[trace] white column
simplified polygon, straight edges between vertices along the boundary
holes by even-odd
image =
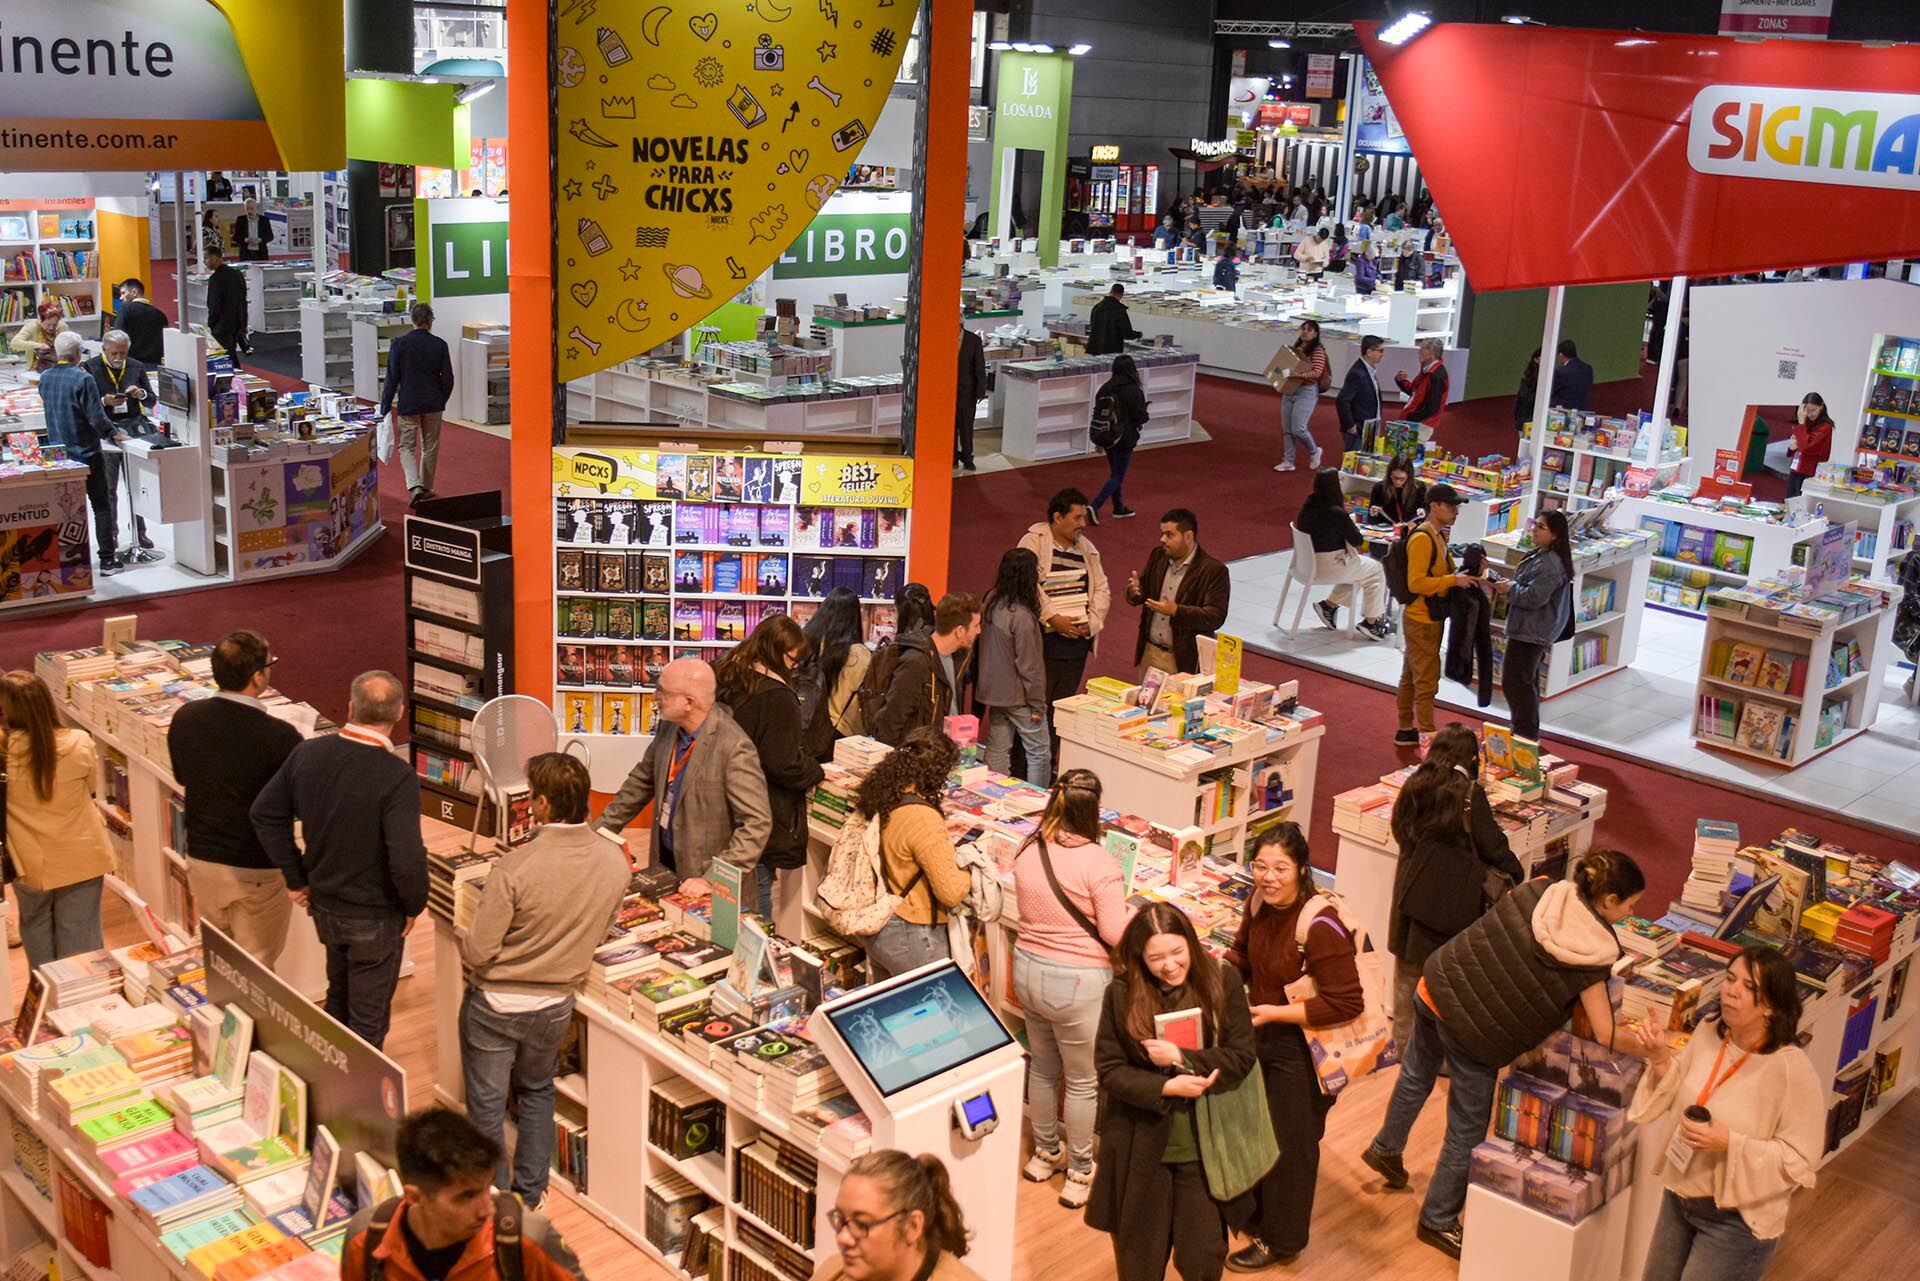
[[[1530,516],[1538,511],[1540,497],[1539,480],[1542,472],[1544,448],[1544,428],[1551,402],[1552,378],[1563,310],[1565,286],[1556,285],[1549,288],[1541,344],[1541,362],[1536,386],[1530,433],[1532,448],[1532,488],[1528,501],[1528,512]]]
[[[1341,223],[1350,219],[1354,176],[1355,142],[1359,104],[1359,89],[1364,76],[1365,58],[1356,53],[1349,61],[1346,109],[1341,141],[1341,166],[1337,187],[1337,201],[1333,214]]]
[[[185,176],[182,172],[175,172],[175,197],[172,202],[174,239],[176,250],[176,327],[183,331],[188,330],[186,276],[189,263],[187,234],[183,204]]]
[[[1652,410],[1653,423],[1658,427],[1666,424],[1670,411],[1669,399],[1677,357],[1677,351],[1689,278],[1683,275],[1673,278],[1668,304],[1667,314],[1659,365],[1659,378]]]

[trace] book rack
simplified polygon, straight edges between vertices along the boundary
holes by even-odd
[[[1554,643],[1541,670],[1541,697],[1547,700],[1632,665],[1637,653],[1651,564],[1651,543],[1643,540],[1633,549],[1611,549],[1596,555],[1576,555],[1573,594],[1575,633],[1571,639]],[[1491,536],[1481,541],[1490,561],[1509,573],[1526,557],[1517,534]],[[1505,613],[1497,605],[1493,625],[1497,665],[1504,659]]]
[[[94,337],[104,332],[103,299],[94,201],[90,198],[41,200],[24,199],[0,201],[0,324],[15,328],[36,317],[38,306],[49,297],[59,301],[67,327]]]
[[[1058,368],[1045,361],[1004,361],[996,368],[995,404],[1003,434],[1003,453],[1019,459],[1043,459],[1078,456],[1094,452],[1087,436],[1097,392],[1110,376],[1110,360],[1095,357],[1090,368]],[[1154,349],[1130,352],[1139,359],[1139,370],[1150,417],[1141,434],[1141,445],[1188,439],[1191,434],[1195,376],[1199,358],[1174,351],[1164,360]]]
[[[1887,579],[1898,577],[1900,563],[1914,548],[1913,526],[1920,521],[1920,493],[1886,502],[1864,494],[1843,491],[1817,479],[1807,480],[1799,501],[1811,509],[1818,506],[1832,523],[1854,522],[1858,530],[1853,564],[1855,572],[1868,578]]]
[[[1707,613],[1692,733],[1697,744],[1792,769],[1866,731],[1877,718],[1885,667],[1889,665],[1894,610],[1880,609],[1828,627],[1795,626],[1782,617],[1751,606],[1727,609],[1717,605]],[[1830,669],[1837,655],[1842,665]]]
[[[1712,588],[1767,579],[1793,563],[1793,549],[1818,537],[1828,525],[1819,518],[1794,526],[1662,500],[1629,496],[1622,499],[1610,522],[1615,529],[1646,529],[1662,539],[1669,525],[1682,527],[1671,555],[1662,541],[1653,548],[1651,575],[1645,587],[1649,605],[1690,617],[1704,617],[1703,593]],[[1715,547],[1739,558],[1729,563],[1713,563]]]

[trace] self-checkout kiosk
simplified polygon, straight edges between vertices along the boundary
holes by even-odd
[[[811,1017],[810,1032],[871,1123],[874,1149],[896,1148],[912,1154],[934,1153],[945,1160],[955,1193],[974,1237],[965,1263],[987,1281],[1010,1281],[1023,1109],[1024,1057],[1021,1047],[969,979],[952,961],[940,961],[855,991],[819,1007]]]

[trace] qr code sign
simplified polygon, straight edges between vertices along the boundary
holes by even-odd
[[[1790,381],[1797,378],[1798,360],[1778,360],[1777,365],[1777,379]]]

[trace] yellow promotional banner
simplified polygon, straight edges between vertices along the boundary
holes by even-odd
[[[559,0],[553,43],[558,137],[555,201],[558,380],[568,382],[644,353],[697,322],[765,271],[807,225],[848,174],[885,102],[906,46],[916,5],[910,0],[684,0],[662,4]]]
[[[558,496],[763,503],[817,507],[911,508],[913,493],[913,460],[898,456],[772,455],[753,453],[669,453],[650,450],[567,446],[553,452],[552,477]]]

